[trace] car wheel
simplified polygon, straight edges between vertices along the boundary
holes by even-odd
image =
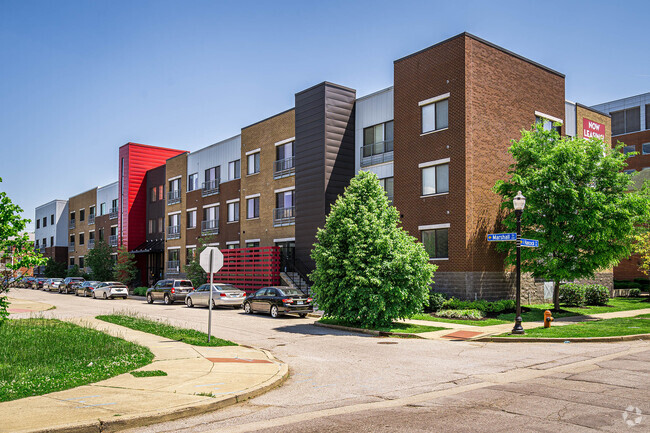
[[[279,315],[279,311],[277,306],[276,305],[272,305],[270,309],[270,313],[272,318],[277,318]]]
[[[92,297],[94,299],[96,299],[96,294],[97,293],[93,292]]]
[[[78,291],[75,290],[75,296],[79,296]]]
[[[148,293],[146,296],[147,303],[152,304],[154,301],[152,296],[151,293]]]
[[[192,301],[190,297],[187,297],[185,302],[187,306],[187,307],[192,308],[194,306]]]
[[[307,313],[301,313],[300,312],[299,317],[304,318],[307,316]]]
[[[103,299],[106,300],[107,300],[108,296],[107,298],[107,295],[105,291],[103,294]]]
[[[253,311],[252,311],[250,303],[247,302],[243,304],[244,312],[247,314],[252,314]]]
[[[172,303],[172,301],[169,295],[167,294],[165,294],[164,297],[164,304],[167,305],[171,305]]]

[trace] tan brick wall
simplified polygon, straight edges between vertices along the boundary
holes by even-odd
[[[587,118],[588,119],[605,125],[605,136],[604,140],[606,144],[611,142],[611,117],[602,114],[577,104],[576,111],[576,116],[577,120],[576,131],[578,137],[584,137],[583,130],[583,119]]]
[[[180,262],[181,272],[184,270],[185,256],[186,234],[185,228],[187,223],[186,217],[187,201],[187,152],[166,160],[165,198],[167,202],[165,213],[165,263],[170,260],[168,253],[170,247],[180,247],[179,258]],[[168,239],[167,230],[169,226],[169,214],[173,213],[180,211],[180,238],[176,239]],[[180,203],[172,204],[168,204],[169,200],[168,195],[170,191],[169,184],[169,180],[180,175],[180,183],[181,199]]]
[[[295,186],[295,175],[279,179],[274,179],[274,163],[276,159],[276,150],[275,143],[291,138],[295,136],[295,110],[292,109],[245,128],[241,132],[242,147],[241,162],[240,239],[243,248],[247,239],[260,239],[260,246],[274,246],[273,239],[295,237],[295,225],[280,227],[273,227],[273,210],[276,205],[275,190]],[[250,220],[246,219],[247,209],[246,196],[260,193],[260,218]],[[260,173],[248,176],[248,164],[246,152],[253,150],[260,147]]]
[[[96,224],[89,224],[90,206],[96,206],[97,189],[95,188],[90,190],[69,198],[69,213],[70,213],[75,212],[75,229],[69,230],[68,239],[74,234],[75,242],[75,252],[69,251],[68,257],[75,257],[75,264],[79,265],[79,257],[87,257],[88,249],[89,232],[94,230],[97,237]],[[85,209],[85,214],[84,221],[80,221],[80,210]],[[79,244],[80,233],[84,233],[84,245]],[[67,219],[71,218],[69,214]],[[69,264],[69,258],[67,263]]]

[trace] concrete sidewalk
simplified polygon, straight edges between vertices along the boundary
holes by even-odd
[[[274,358],[269,352],[243,346],[209,347],[199,347],[130,329],[88,317],[69,321],[84,326],[88,326],[149,348],[155,356],[154,361],[139,370],[163,370],[167,376],[137,378],[128,373],[99,382],[59,392],[7,402],[0,403],[0,432],[50,432],[59,431],[92,432],[123,429],[195,415],[230,405],[257,396],[282,383],[288,376],[288,366]]]
[[[56,308],[50,304],[8,297],[7,299],[9,303],[8,312],[17,314],[18,313],[26,313],[44,311],[50,310]]]

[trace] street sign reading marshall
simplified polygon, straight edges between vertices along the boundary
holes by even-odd
[[[521,246],[524,247],[539,247],[539,240],[527,239],[522,238],[521,241]]]
[[[517,237],[516,233],[500,233],[498,234],[488,234],[487,239],[489,241],[515,241]]]

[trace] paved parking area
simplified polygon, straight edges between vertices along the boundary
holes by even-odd
[[[291,317],[275,319],[262,315],[249,316],[238,310],[217,309],[213,314],[213,335],[269,350],[278,358],[289,364],[291,377],[282,387],[243,404],[213,413],[148,427],[137,431],[153,432],[252,431],[270,429],[321,431],[499,431],[577,431],[594,428],[605,431],[627,428],[622,416],[628,405],[650,415],[648,388],[650,363],[648,342],[632,342],[605,344],[507,344],[380,338],[311,326],[315,319]],[[141,300],[107,301],[78,298],[73,296],[16,289],[11,296],[33,299],[56,305],[56,310],[39,313],[51,317],[77,317],[126,310],[206,332],[207,308],[188,308],[182,305],[147,304]],[[584,391],[576,396],[567,392],[582,389],[575,384],[596,383],[600,379],[601,392]],[[648,419],[641,415],[642,419],[633,431],[650,431]],[[578,419],[580,411],[585,411],[586,418],[600,424],[596,427]],[[514,379],[506,383],[493,382],[505,374]],[[570,371],[550,370],[565,366]],[[543,408],[548,414],[536,411],[531,408]],[[298,415],[303,415],[305,420],[290,418]],[[542,396],[535,394],[536,390],[547,392]]]

